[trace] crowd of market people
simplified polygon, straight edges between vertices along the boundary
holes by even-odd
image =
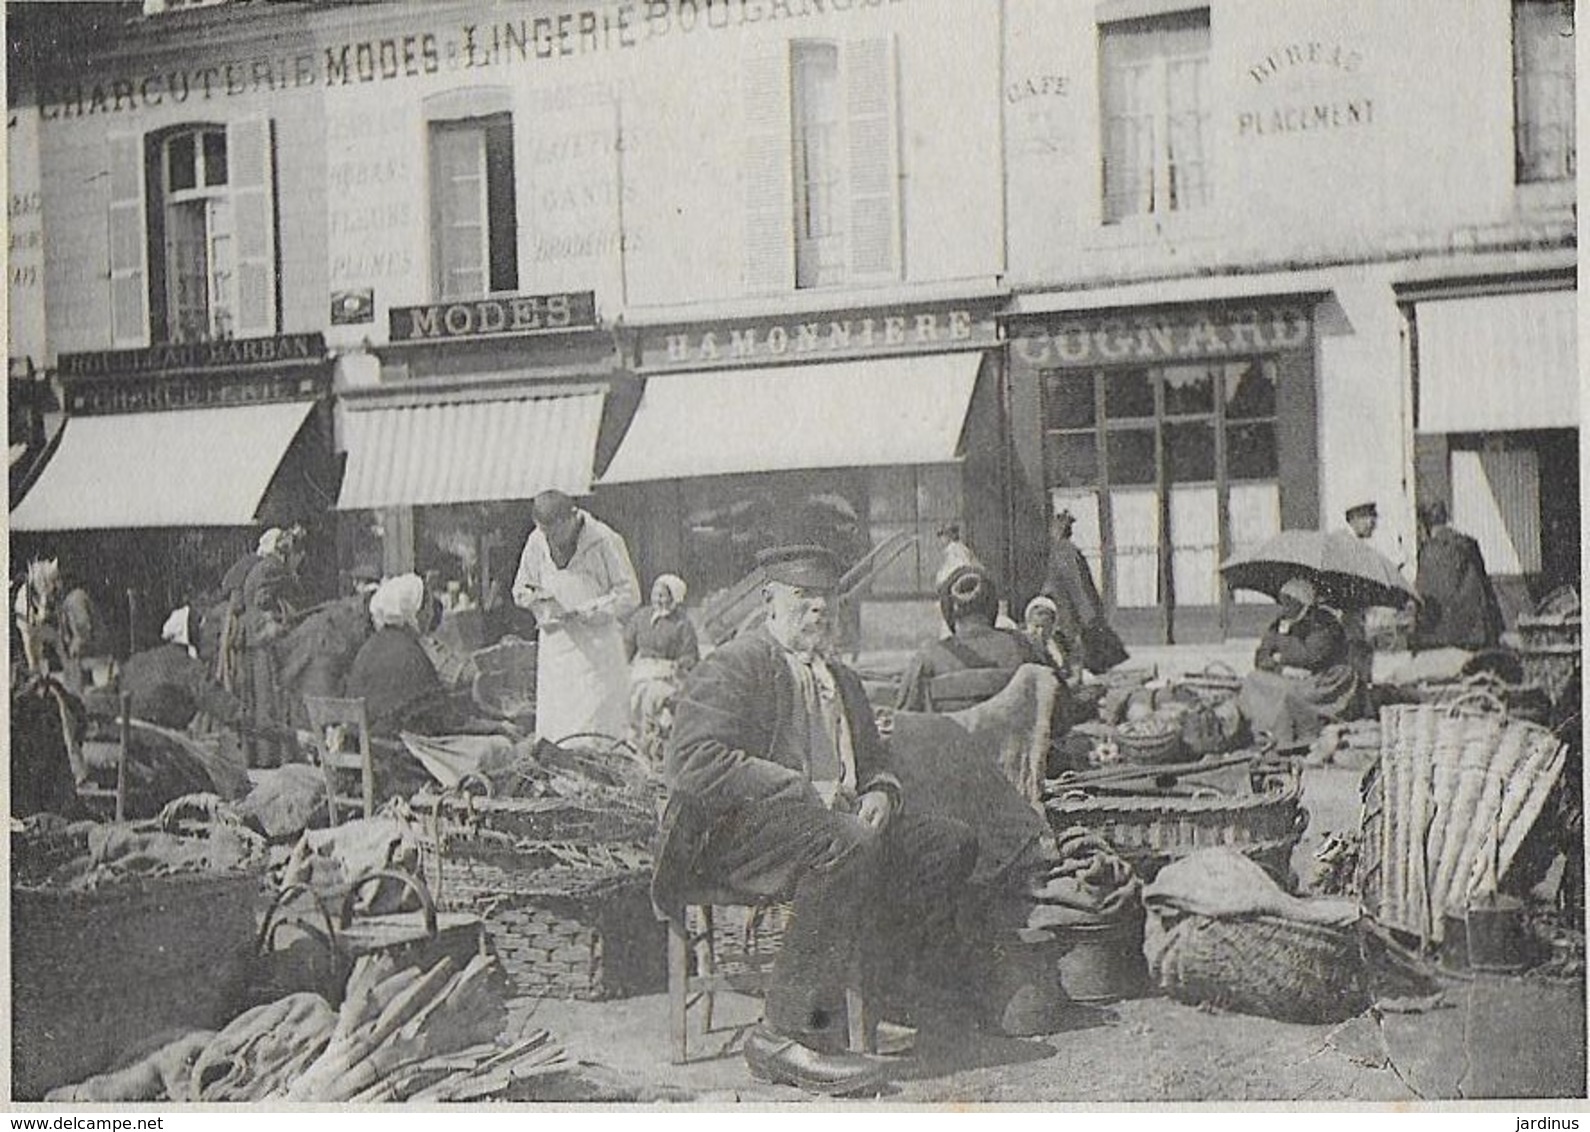
[[[754,627],[705,650],[686,611],[687,580],[671,571],[653,578],[646,604],[624,537],[563,492],[537,495],[511,598],[536,618],[535,734],[550,743],[625,737],[665,780],[669,798],[655,877],[659,908],[677,908],[692,885],[707,883],[758,898],[793,897],[795,916],[773,970],[764,1023],[745,1046],[756,1075],[820,1092],[843,1094],[876,1081],[880,1063],[843,1051],[838,1028],[850,959],[894,982],[881,1001],[904,1001],[913,1019],[959,1010],[976,941],[954,924],[955,896],[979,857],[979,830],[955,818],[911,808],[863,682],[842,660],[834,640],[844,563],[828,548],[805,544],[767,548],[756,556],[762,616]],[[356,570],[353,594],[311,605],[298,586],[299,566],[309,549],[301,528],[272,528],[221,577],[213,598],[172,611],[158,645],[122,660],[112,683],[83,678],[79,663],[92,654],[94,611],[85,592],[64,587],[57,563],[34,563],[13,605],[26,671],[62,670],[93,712],[114,717],[126,696],[133,716],[176,730],[206,722],[239,732],[252,768],[298,759],[304,695],[348,696],[363,701],[372,735],[390,739],[405,731],[439,735],[493,727],[439,670],[435,630],[444,615],[467,608],[456,591],[434,592],[418,574]],[[921,644],[906,667],[893,707],[900,712],[947,714],[990,702],[1028,665],[1050,673],[1056,686],[1052,735],[1089,713],[1101,676],[1128,659],[1086,557],[1073,540],[1075,517],[1064,509],[1053,517],[1045,581],[1012,621],[997,579],[953,524],[941,529],[937,595],[944,631]],[[1275,589],[1280,609],[1259,644],[1237,702],[1252,729],[1283,746],[1309,741],[1326,725],[1369,713],[1373,658],[1364,603],[1344,600],[1301,566]],[[1413,641],[1420,648],[1491,649],[1503,625],[1475,540],[1450,529],[1444,506],[1423,508]],[[1372,503],[1348,510],[1348,528],[1327,537],[1367,541],[1378,518]]]

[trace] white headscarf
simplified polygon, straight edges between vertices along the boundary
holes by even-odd
[[[161,640],[180,645],[187,649],[190,655],[197,655],[190,639],[190,606],[184,606],[173,611],[166,620],[161,631]]]
[[[1024,610],[1024,621],[1030,623],[1035,610],[1042,609],[1047,609],[1051,615],[1058,617],[1058,608],[1055,602],[1045,595],[1038,595],[1029,601]]]
[[[1280,596],[1293,598],[1306,608],[1315,604],[1317,597],[1314,586],[1306,579],[1300,576],[1295,576],[1284,583],[1280,590]]]
[[[408,573],[383,580],[370,598],[369,609],[372,622],[377,629],[389,626],[406,626],[418,629],[418,615],[424,603],[424,583],[418,574]]]
[[[664,585],[672,595],[676,606],[683,604],[687,590],[686,584],[679,576],[672,574],[661,574],[654,581],[653,588],[659,584]]]
[[[273,527],[266,530],[260,537],[257,547],[257,553],[262,556],[272,556],[280,554],[284,548],[287,537],[287,533],[280,528]]]

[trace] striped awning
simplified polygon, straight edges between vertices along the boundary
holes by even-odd
[[[980,351],[754,369],[659,374],[649,377],[633,422],[602,479],[603,483],[645,482],[686,477],[817,468],[934,464],[954,461],[983,355]]]
[[[1576,333],[1576,291],[1556,290],[1419,302],[1416,308],[1418,363],[1418,427],[1421,432],[1448,433],[1579,427],[1580,395]]]
[[[9,518],[13,531],[97,530],[161,527],[244,526],[253,524],[263,498],[290,444],[303,426],[315,402],[297,401],[282,403],[68,418],[55,453]]]
[[[337,505],[339,510],[527,499],[554,487],[577,496],[589,493],[603,400],[601,391],[559,395],[459,400],[364,408],[355,403],[344,403],[342,443],[349,455]]]

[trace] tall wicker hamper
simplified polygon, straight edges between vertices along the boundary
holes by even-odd
[[[40,1099],[46,1091],[105,1071],[129,1049],[163,1031],[179,1027],[218,1028],[230,1019],[245,997],[257,918],[264,901],[264,884],[256,875],[187,874],[135,881],[86,892],[16,886],[12,887],[12,1092],[16,1099]]]

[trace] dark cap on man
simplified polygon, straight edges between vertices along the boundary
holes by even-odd
[[[757,553],[756,562],[764,581],[778,582],[797,587],[831,590],[837,588],[840,577],[838,558],[828,548],[814,544],[800,544],[768,548]]]
[[[1356,504],[1348,508],[1345,513],[1345,518],[1350,521],[1356,518],[1378,518],[1378,511],[1376,502],[1371,501]]]

